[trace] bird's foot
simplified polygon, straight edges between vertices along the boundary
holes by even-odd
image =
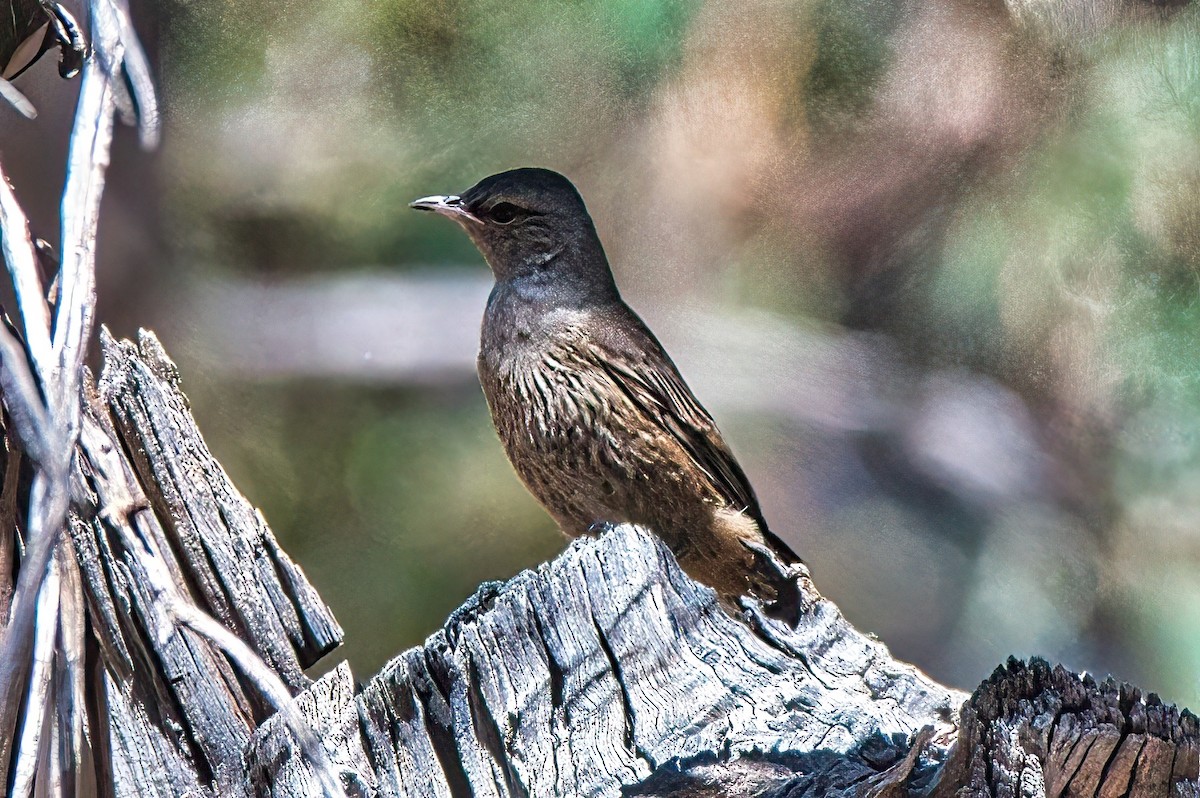
[[[744,547],[752,553],[771,575],[780,579],[793,580],[808,573],[806,566],[802,562],[788,563],[780,559],[778,555],[764,544],[744,539],[740,541]]]
[[[764,613],[769,617],[793,626],[798,623],[803,601],[799,579],[807,573],[807,568],[801,563],[789,564],[784,562],[768,547],[757,542],[742,540],[742,544],[755,556],[760,573],[773,596],[758,596],[762,604]]]

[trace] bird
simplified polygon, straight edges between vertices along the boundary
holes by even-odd
[[[769,528],[752,487],[717,427],[655,335],[622,298],[594,223],[577,188],[564,176],[549,169],[526,167],[491,175],[459,195],[435,195],[412,201],[410,207],[448,217],[464,230],[489,265],[495,281],[482,319],[477,371],[497,434],[516,474],[568,537],[590,536],[616,524],[633,523],[658,534],[690,577],[713,588],[727,606],[739,607],[739,596],[755,596],[771,617],[795,620],[800,600],[795,575],[802,560]]]

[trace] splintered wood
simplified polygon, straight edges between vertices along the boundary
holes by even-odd
[[[102,335],[105,366],[98,388],[88,392],[78,465],[83,498],[72,515],[71,527],[104,673],[97,677],[111,734],[112,768],[118,794],[178,796],[191,789],[226,794],[240,786],[244,748],[269,709],[256,690],[248,689],[238,671],[205,638],[168,618],[173,600],[188,601],[208,613],[250,645],[294,692],[310,686],[303,670],[341,642],[341,631],[331,613],[293,562],[281,551],[260,513],[235,488],[203,442],[177,384],[176,370],[152,335],[143,333],[138,346]]]

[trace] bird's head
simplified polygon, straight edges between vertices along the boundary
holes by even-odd
[[[481,252],[498,281],[542,275],[555,279],[595,272],[611,281],[607,263],[590,216],[579,193],[567,178],[554,171],[538,168],[520,168],[487,177],[460,195],[424,197],[409,204],[414,209],[432,211],[452,219],[464,229]]]

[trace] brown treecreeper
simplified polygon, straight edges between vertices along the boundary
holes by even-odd
[[[791,621],[797,612],[793,565],[801,560],[768,528],[750,484],[705,408],[699,403],[654,335],[621,298],[593,222],[578,192],[566,177],[545,169],[524,168],[486,178],[459,196],[432,196],[412,202],[414,208],[436,212],[457,221],[483,254],[496,279],[482,323],[478,373],[496,429],[515,472],[568,536],[581,536],[610,524],[629,522],[644,526],[662,538],[690,576],[715,589],[727,603],[748,593],[765,601],[771,614]]]

